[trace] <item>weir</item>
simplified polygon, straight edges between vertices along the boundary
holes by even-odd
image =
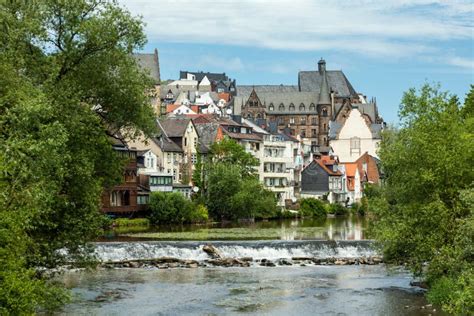
[[[295,257],[320,259],[335,258],[350,258],[354,259],[378,256],[373,241],[368,240],[356,241],[341,241],[309,240],[307,241],[214,241],[210,242],[202,241],[197,242],[189,241],[152,241],[130,242],[113,242],[95,243],[95,252],[98,259],[104,262],[116,262],[128,260],[145,260],[157,258],[175,258],[181,260],[203,261],[212,259],[210,255],[203,251],[203,246],[210,244],[217,248],[223,258],[252,258],[252,260],[267,260],[290,259]]]

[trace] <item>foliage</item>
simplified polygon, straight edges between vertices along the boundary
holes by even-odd
[[[211,145],[210,151],[210,155],[212,163],[219,163],[230,166],[235,166],[240,168],[242,173],[244,177],[252,175],[255,175],[256,169],[259,165],[259,160],[251,154],[246,152],[244,148],[234,140],[225,137],[222,141],[216,142]]]
[[[210,215],[215,219],[227,219],[233,220],[241,218],[267,218],[274,217],[277,211],[276,198],[274,194],[270,191],[265,189],[255,176],[243,177],[243,170],[238,166],[231,166],[224,163],[217,163],[214,167],[208,169],[207,181],[206,202]]]
[[[328,210],[326,211],[330,214],[339,216],[346,215],[349,213],[349,210],[341,204],[337,203],[333,203],[328,205]]]
[[[209,211],[209,215],[216,220],[235,220],[241,218],[269,218],[278,216],[278,210],[275,195],[270,191],[265,189],[255,174],[256,167],[259,165],[259,161],[249,153],[246,152],[243,147],[233,140],[225,138],[222,141],[212,144],[209,155],[206,160],[202,162],[202,169],[198,167],[193,175],[193,181],[200,184],[199,197],[194,198],[198,201],[205,203]]]
[[[63,1],[44,0],[40,1],[3,1],[0,5],[0,117],[0,224],[0,277],[2,284],[0,299],[1,312],[9,314],[32,314],[39,308],[52,308],[62,303],[66,297],[60,289],[33,272],[35,267],[55,267],[68,260],[89,260],[86,243],[99,233],[102,223],[99,208],[100,196],[104,186],[110,186],[121,180],[121,167],[124,163],[112,149],[107,134],[114,134],[119,130],[128,136],[134,136],[139,129],[151,134],[154,125],[151,106],[144,91],[151,87],[151,80],[137,65],[131,54],[133,50],[140,49],[145,41],[141,22],[113,2],[93,0]],[[64,256],[58,249],[67,249],[68,257]]]
[[[300,200],[300,211],[303,217],[326,217],[327,213],[326,208],[326,203],[318,199],[314,198],[307,198]]]
[[[433,301],[443,304],[444,308],[455,313],[463,314],[472,307],[474,248],[474,227],[473,223],[474,195],[474,170],[472,166],[474,146],[473,142],[474,118],[471,110],[474,95],[473,88],[466,99],[465,106],[461,107],[456,97],[439,91],[439,87],[425,85],[418,91],[411,89],[404,94],[400,109],[401,129],[385,131],[379,153],[386,178],[385,185],[379,196],[375,195],[370,200],[370,208],[376,217],[373,228],[378,240],[382,242],[385,260],[397,262],[406,262],[416,274],[425,276],[432,289],[429,296]],[[429,263],[425,270],[425,263]]]
[[[189,222],[191,218],[191,214],[193,206],[192,202],[178,192],[152,192],[149,201],[149,207],[151,212],[150,217],[151,223],[155,225],[165,223],[178,223]]]
[[[205,222],[207,222],[209,218],[208,211],[205,205],[201,204],[198,204],[193,210],[190,215],[190,221],[194,223]]]
[[[136,218],[132,219],[126,218],[118,218],[113,221],[113,226],[120,227],[139,226],[148,226],[151,224],[150,223],[149,219],[145,218]]]

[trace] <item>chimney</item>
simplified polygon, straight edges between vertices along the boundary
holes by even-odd
[[[320,74],[321,74],[326,71],[326,63],[324,59],[322,58],[321,58],[318,63],[318,70]]]

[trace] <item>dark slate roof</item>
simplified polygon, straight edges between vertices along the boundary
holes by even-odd
[[[313,92],[289,92],[287,93],[264,93],[258,94],[260,101],[266,105],[266,109],[268,113],[282,114],[286,114],[305,113],[312,114],[316,113],[317,109],[316,105],[318,100],[318,95]],[[294,107],[294,111],[290,111],[290,106],[292,103]],[[300,105],[304,105],[304,110],[300,110]],[[310,105],[314,105],[314,110],[310,110]],[[283,103],[283,110],[280,109],[280,107]],[[269,107],[273,104],[273,110]]]
[[[355,104],[352,106],[356,106],[362,114],[365,114],[369,116],[372,122],[375,122],[376,120],[376,104],[374,103],[368,103],[364,104]]]
[[[202,145],[206,146],[210,146],[215,140],[217,135],[218,127],[219,129],[219,124],[214,122],[209,123],[195,124],[195,126],[199,136],[199,141]]]
[[[338,97],[358,96],[356,92],[342,71],[338,70],[336,71],[326,71],[328,82],[330,89],[336,92]],[[319,92],[321,85],[322,74],[318,71],[300,71],[298,75],[299,89],[301,91],[311,91],[315,92],[319,94]]]
[[[164,135],[163,135],[158,139],[155,138],[154,140],[158,145],[161,149],[162,151],[167,152],[177,152],[182,153],[183,151],[181,147],[180,147],[174,142],[168,138]]]
[[[337,138],[337,136],[343,125],[342,124],[335,121],[330,121],[329,124],[329,131],[328,136],[330,140],[333,140]]]
[[[214,81],[229,81],[229,80],[228,76],[224,73],[218,73],[202,72],[180,71],[180,79],[186,79],[187,77],[187,73],[192,74],[195,76],[196,80],[200,82],[206,75],[210,82]]]
[[[187,127],[191,119],[187,118],[168,118],[164,119],[160,119],[159,121],[159,125],[160,129],[163,129],[166,136],[170,138],[177,137],[182,137],[185,133]]]
[[[158,52],[156,48],[154,52],[154,53],[149,54],[139,53],[133,54],[133,56],[138,63],[142,68],[148,72],[153,79],[155,84],[160,84],[160,68],[159,63]]]
[[[249,97],[254,88],[258,96],[260,96],[260,93],[282,93],[297,92],[298,90],[298,86],[294,85],[238,85],[237,88],[237,96],[245,97]]]

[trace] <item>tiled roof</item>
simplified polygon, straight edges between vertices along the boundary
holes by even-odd
[[[260,135],[252,133],[251,134],[243,133],[234,133],[224,130],[224,133],[230,137],[230,138],[235,139],[254,140],[261,141],[262,139],[262,137]]]
[[[356,163],[344,163],[344,164],[346,171],[346,175],[349,177],[355,177],[356,170],[358,169],[358,164]]]
[[[162,135],[160,139],[156,139],[156,137],[154,140],[162,150],[162,151],[167,152],[177,152],[181,153],[183,152],[182,148],[168,138],[164,135]]]

